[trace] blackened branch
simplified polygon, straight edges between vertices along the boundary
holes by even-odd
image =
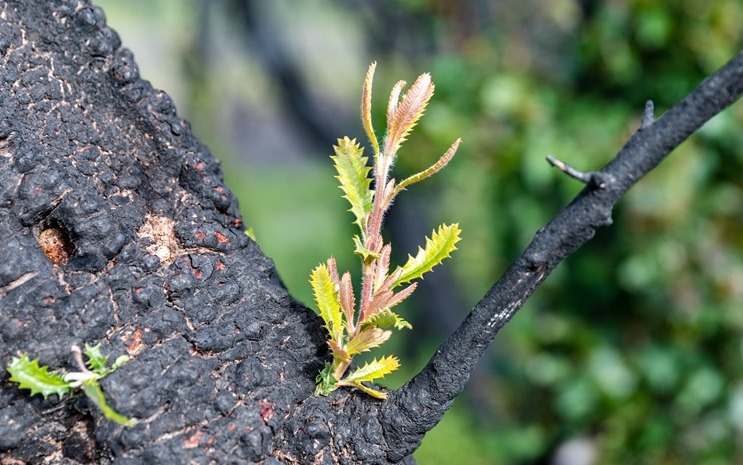
[[[417,448],[424,434],[436,425],[457,395],[461,393],[479,358],[499,331],[511,318],[537,287],[559,263],[594,236],[596,229],[610,224],[613,206],[626,191],[660,162],[676,147],[710,119],[738,99],[743,93],[743,50],[722,68],[703,82],[689,95],[654,122],[652,103],[646,105],[640,129],[632,135],[612,161],[599,172],[612,180],[602,189],[587,187],[545,227],[539,230],[527,248],[475,307],[462,324],[440,347],[425,368],[405,386],[391,393],[380,414],[390,452],[387,457],[393,462],[407,456]]]

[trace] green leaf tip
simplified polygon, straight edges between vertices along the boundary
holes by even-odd
[[[367,164],[368,157],[362,156],[363,150],[355,139],[344,138],[338,140],[338,145],[334,147],[335,156],[330,156],[334,163],[337,174],[336,178],[340,182],[340,186],[351,206],[350,210],[356,218],[355,222],[359,227],[363,236],[365,229],[365,221],[372,209],[373,199],[373,192],[370,188],[371,180],[368,175],[371,169]]]
[[[343,329],[343,317],[334,282],[330,272],[328,266],[324,264],[319,264],[312,272],[310,281],[320,316],[323,320],[332,340],[340,341]]]
[[[315,391],[315,395],[319,395],[326,396],[328,395],[337,388],[337,381],[333,375],[332,365],[330,363],[326,363],[323,369],[317,376],[316,379],[317,386]]]
[[[42,394],[45,399],[52,394],[57,394],[60,398],[65,394],[71,390],[71,384],[63,379],[61,375],[49,371],[48,366],[40,366],[38,359],[29,360],[28,353],[23,353],[20,358],[14,357],[6,369],[11,374],[10,381],[17,383],[20,389],[30,389],[31,395]]]
[[[436,230],[432,234],[430,238],[426,238],[425,248],[419,247],[418,252],[415,257],[409,255],[408,261],[402,268],[402,272],[400,276],[392,287],[420,278],[449,256],[456,249],[456,245],[460,238],[461,231],[456,223],[451,225],[442,225]]]

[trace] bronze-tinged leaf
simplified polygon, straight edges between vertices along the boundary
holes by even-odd
[[[351,273],[347,272],[342,276],[338,294],[341,307],[344,313],[348,333],[351,334],[355,331],[354,319],[355,309],[355,297],[350,274]]]
[[[413,293],[417,287],[417,283],[412,283],[401,291],[397,293],[395,293],[393,297],[389,300],[385,309],[389,309],[393,308],[399,304]]]
[[[337,269],[337,264],[335,259],[331,256],[326,262],[331,278],[333,282],[336,286],[340,286],[340,281]]]
[[[399,104],[400,95],[406,84],[405,80],[400,80],[394,85],[389,97],[388,104],[387,113],[386,117],[388,122],[392,121],[394,119],[396,110]]]
[[[350,362],[351,358],[347,350],[342,347],[337,341],[331,339],[327,341],[328,345],[331,350],[334,359],[339,360],[346,362]]]
[[[364,83],[362,91],[361,113],[363,126],[373,148],[375,158],[379,153],[379,145],[372,123],[372,111],[371,113],[373,79],[376,67],[376,62],[372,62],[369,67]]]
[[[387,277],[389,270],[391,251],[391,244],[385,244],[382,248],[377,262],[375,271],[374,288],[375,291],[379,289],[385,281]]]
[[[461,138],[458,138],[434,165],[423,171],[409,177],[400,182],[394,189],[391,194],[385,194],[388,196],[385,199],[388,205],[396,195],[408,186],[423,180],[433,175],[445,167],[454,156],[461,142]]]
[[[369,318],[381,311],[389,307],[389,302],[394,296],[393,291],[383,289],[375,292],[371,300],[365,309],[360,322],[362,324]]]
[[[429,73],[424,73],[418,77],[407,93],[402,97],[402,101],[394,109],[394,113],[392,118],[387,121],[387,136],[384,153],[391,156],[396,153],[424,112],[426,107],[434,92],[434,87]]]
[[[391,331],[386,331],[378,328],[368,327],[360,332],[350,340],[346,347],[347,353],[352,356],[353,355],[368,351],[379,346],[388,340],[391,335]]]

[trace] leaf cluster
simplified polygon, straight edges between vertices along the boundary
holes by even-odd
[[[393,356],[376,358],[347,374],[354,356],[380,346],[390,338],[392,329],[412,329],[411,325],[392,309],[412,294],[418,285],[413,281],[421,278],[451,254],[460,238],[458,224],[442,225],[426,238],[424,246],[402,266],[391,267],[391,244],[384,242],[381,231],[384,215],[396,196],[409,186],[431,176],[442,169],[453,157],[460,143],[459,139],[430,167],[399,182],[389,176],[398,151],[422,115],[435,89],[428,73],[419,76],[408,92],[400,97],[406,83],[400,80],[393,88],[388,102],[386,135],[381,147],[371,123],[371,106],[372,84],[376,63],[371,64],[362,91],[362,123],[374,151],[372,167],[368,165],[368,157],[363,156],[363,148],[354,140],[345,137],[339,140],[332,157],[343,196],[348,201],[360,233],[353,237],[355,252],[361,259],[362,279],[358,297],[354,289],[349,271],[340,275],[333,257],[311,271],[310,280],[317,306],[329,335],[328,345],[334,358],[317,377],[317,394],[326,395],[340,386],[354,387],[383,400],[387,394],[362,384],[382,378],[399,367],[399,360]]]
[[[106,418],[126,426],[133,426],[135,421],[122,415],[109,406],[98,381],[113,372],[128,361],[128,356],[119,356],[112,366],[108,367],[108,357],[103,355],[100,350],[100,345],[92,346],[86,344],[84,351],[87,360],[86,364],[82,362],[82,353],[78,347],[73,346],[72,350],[81,371],[71,372],[60,372],[50,371],[48,366],[40,365],[38,359],[30,359],[27,353],[23,353],[20,357],[14,357],[7,368],[11,376],[10,381],[17,383],[20,389],[27,389],[31,391],[31,396],[40,394],[45,398],[55,393],[60,398],[73,390],[79,388],[99,408]]]

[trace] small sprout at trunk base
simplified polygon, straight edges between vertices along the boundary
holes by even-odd
[[[107,366],[108,358],[100,353],[100,345],[92,346],[86,344],[84,352],[87,358],[87,363],[83,363],[82,352],[78,346],[72,346],[71,351],[80,371],[72,372],[50,372],[47,366],[39,365],[38,359],[31,360],[26,352],[19,357],[14,357],[7,368],[11,376],[10,381],[15,382],[20,389],[27,389],[31,391],[30,395],[42,394],[45,398],[52,394],[56,394],[61,399],[63,395],[75,389],[81,389],[91,402],[98,407],[105,417],[125,426],[134,426],[136,421],[123,416],[108,405],[100,385],[99,380],[115,371],[119,367],[128,362],[128,356],[120,356],[111,367]]]

